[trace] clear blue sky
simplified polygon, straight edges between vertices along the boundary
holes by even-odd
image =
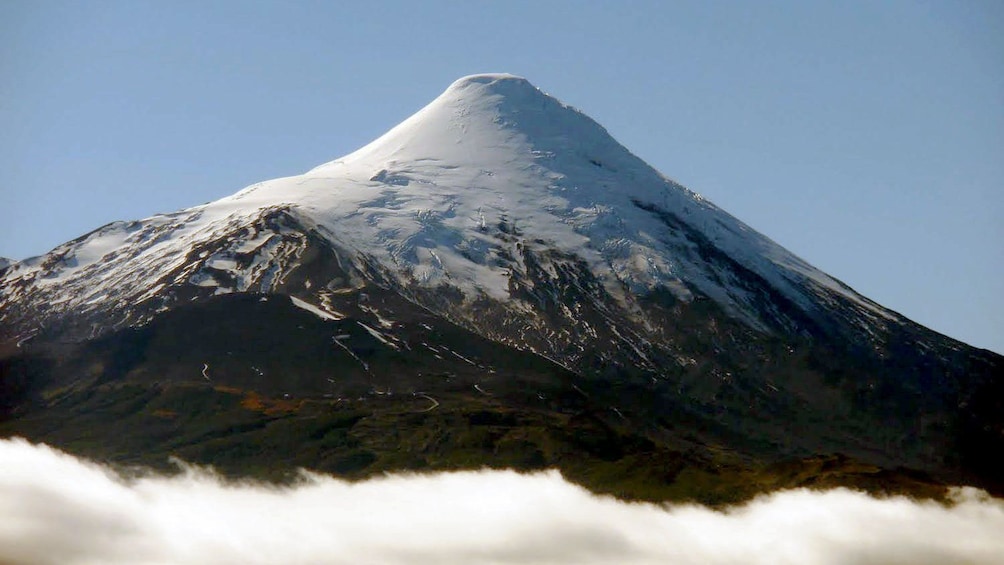
[[[361,146],[428,102],[459,76],[480,72],[509,72],[527,77],[539,87],[591,115],[640,157],[865,295],[929,327],[972,344],[1004,352],[1004,3],[997,0],[846,2],[697,1],[693,2],[203,2],[48,2],[3,0],[0,14],[0,255],[19,259],[43,252],[112,220],[138,218],[214,200],[259,180],[296,174]]]

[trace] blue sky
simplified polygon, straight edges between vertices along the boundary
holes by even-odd
[[[112,220],[140,218],[213,200],[260,180],[299,173],[361,146],[424,105],[460,76],[480,72],[512,72],[589,114],[644,160],[870,298],[942,333],[1004,353],[1004,3],[996,1],[942,2],[528,2],[45,2],[5,0],[0,9],[0,257],[34,256]]]

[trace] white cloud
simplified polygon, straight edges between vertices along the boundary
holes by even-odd
[[[43,446],[17,439],[0,441],[0,564],[253,564],[257,563],[372,564],[567,564],[606,563],[629,564],[895,564],[1004,563],[1004,503],[973,489],[960,489],[952,507],[897,498],[880,500],[842,489],[819,493],[800,490],[778,493],[720,513],[700,506],[632,504],[594,495],[563,480],[556,471],[525,476],[512,472],[488,471],[393,476],[352,484],[312,473],[291,488],[221,481],[208,472],[192,469],[174,478],[152,475],[129,481],[107,468]]]

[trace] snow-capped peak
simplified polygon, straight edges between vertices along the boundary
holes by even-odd
[[[504,150],[509,158],[525,153],[526,146],[538,153],[573,150],[579,154],[618,151],[626,152],[601,126],[588,117],[542,92],[524,78],[506,74],[481,74],[467,76],[456,81],[436,99],[382,136],[355,152],[316,168],[312,172],[321,172],[332,167],[365,161],[370,166],[435,158],[455,164],[498,164],[498,159],[490,155],[493,151]]]
[[[459,79],[435,100],[376,140],[349,155],[317,167],[295,181],[300,186],[337,186],[332,199],[312,189],[301,194],[325,225],[351,225],[359,246],[372,249],[373,240],[383,242],[391,262],[414,270],[419,281],[434,284],[449,279],[452,284],[505,299],[509,290],[505,267],[492,268],[496,239],[488,228],[504,221],[515,223],[524,234],[524,246],[553,249],[584,259],[611,290],[622,283],[635,293],[663,286],[686,301],[695,287],[735,312],[746,312],[744,291],[724,283],[703,258],[692,253],[695,244],[666,226],[666,213],[696,229],[739,263],[762,276],[806,308],[811,301],[799,288],[803,279],[845,296],[870,311],[885,312],[823,273],[815,269],[692,192],[664,177],[617,142],[602,126],[584,114],[541,91],[524,78],[508,74],[476,74]],[[756,316],[743,316],[756,325]],[[344,208],[350,217],[339,217]]]
[[[220,201],[132,224],[114,225],[59,248],[45,258],[8,269],[3,277],[38,280],[38,286],[51,288],[93,275],[98,264],[105,279],[151,289],[168,284],[217,285],[222,292],[242,290],[208,274],[227,270],[231,258],[203,258],[211,270],[183,271],[173,283],[161,280],[164,270],[190,262],[193,249],[259,222],[267,212],[283,209],[340,247],[361,254],[405,285],[433,288],[447,284],[470,298],[483,297],[512,302],[513,277],[527,274],[526,257],[533,256],[542,270],[557,276],[558,261],[583,263],[613,296],[638,295],[661,287],[687,302],[696,292],[712,298],[728,311],[756,327],[766,327],[750,284],[736,280],[751,272],[808,313],[836,295],[852,301],[868,316],[888,313],[807,264],[695,194],[668,179],[629,152],[591,118],[544,93],[521,77],[505,74],[480,74],[461,78],[421,110],[363,148],[300,175],[258,183]],[[114,289],[86,285],[87,292],[52,298],[72,307],[113,299]],[[251,264],[271,261],[278,248],[256,228],[250,237],[270,251]],[[251,280],[234,275],[225,280]]]
[[[462,77],[453,82],[444,93],[444,95],[473,86],[482,85],[489,85],[496,88],[523,89],[530,91],[540,91],[524,77],[507,73],[480,73]]]

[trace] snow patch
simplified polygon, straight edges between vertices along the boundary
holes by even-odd
[[[322,309],[296,297],[290,296],[290,299],[293,305],[306,311],[310,312],[320,318],[326,320],[335,321],[343,319],[343,318]]]

